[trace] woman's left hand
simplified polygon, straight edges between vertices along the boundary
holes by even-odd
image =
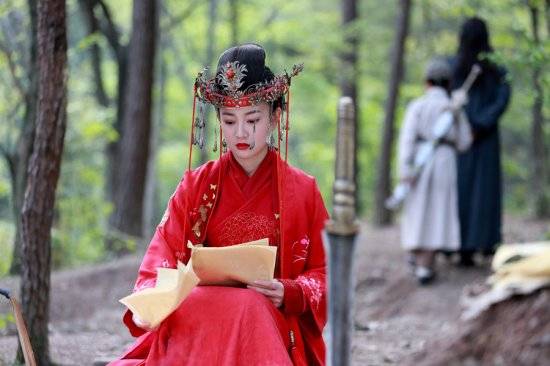
[[[274,305],[274,306],[278,308],[282,306],[284,298],[284,287],[282,283],[275,279],[271,280],[257,280],[250,284],[246,287],[253,290],[265,295]]]

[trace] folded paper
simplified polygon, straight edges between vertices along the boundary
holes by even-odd
[[[191,258],[186,266],[179,261],[176,269],[166,268],[157,268],[157,280],[154,288],[148,288],[134,293],[119,300],[143,321],[147,323],[153,328],[157,326],[175,310],[176,310],[196,285],[219,285],[228,286],[250,284],[256,280],[273,280],[277,248],[268,245],[268,238],[236,245],[223,247],[204,247],[200,245],[192,245],[189,241],[188,246],[191,250]]]
[[[161,268],[157,268],[157,282],[155,288],[148,288],[132,294],[121,299],[120,302],[125,305],[144,322],[148,323],[151,327],[155,327],[176,309],[198,283],[199,279],[194,272],[190,262],[187,266],[178,261],[177,269]]]
[[[250,284],[256,280],[269,280],[273,279],[276,259],[277,248],[268,245],[268,239],[262,239],[262,240],[224,247],[202,247],[194,246],[190,243],[188,244],[192,249],[191,260],[193,264],[193,269],[200,280],[200,285],[225,285],[227,286],[245,284]]]

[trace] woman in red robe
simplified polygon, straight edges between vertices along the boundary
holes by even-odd
[[[278,247],[274,281],[258,281],[245,287],[204,286],[195,288],[176,310],[154,330],[127,310],[123,320],[133,336],[139,337],[126,353],[112,365],[325,365],[325,348],[322,332],[326,319],[325,255],[321,238],[321,231],[328,216],[314,178],[287,164],[281,157],[282,123],[288,138],[288,104],[286,104],[286,121],[282,121],[283,108],[289,99],[290,79],[302,69],[296,66],[291,74],[274,75],[265,64],[265,52],[260,45],[246,44],[226,50],[219,59],[216,77],[208,80],[200,73],[195,84],[195,96],[199,102],[208,102],[216,107],[225,152],[215,161],[211,161],[194,170],[187,171],[170,200],[165,214],[155,233],[141,264],[134,291],[155,286],[157,267],[175,268],[178,260],[186,264],[190,257],[187,241],[208,246],[227,246],[268,237],[270,245]],[[192,143],[202,145],[200,112],[198,119],[193,118]]]

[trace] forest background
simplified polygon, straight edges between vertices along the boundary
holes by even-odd
[[[113,223],[113,215],[131,216],[117,210],[111,172],[121,169],[113,155],[113,147],[137,142],[122,138],[120,106],[129,90],[121,87],[119,79],[132,59],[126,54],[132,31],[132,0],[68,0],[67,6],[68,50],[68,86],[67,129],[53,225],[52,258],[54,268],[104,261],[135,250],[148,241],[186,167],[192,108],[192,88],[195,75],[206,65],[214,66],[220,52],[236,43],[257,42],[266,47],[268,64],[277,72],[303,61],[306,70],[293,82],[289,161],[317,178],[327,205],[331,203],[338,98],[341,94],[342,79],[349,78],[350,69],[342,66],[342,56],[355,50],[356,67],[353,79],[357,93],[358,116],[357,120],[358,194],[360,213],[366,219],[387,225],[391,218],[377,215],[377,183],[384,168],[394,176],[394,153],[387,160],[380,157],[385,145],[394,152],[396,135],[407,103],[423,92],[423,69],[433,55],[451,56],[455,53],[460,25],[467,16],[479,15],[487,20],[497,61],[508,68],[513,91],[511,103],[500,124],[506,214],[541,218],[549,215],[548,143],[550,139],[548,67],[550,55],[549,1],[495,0],[459,0],[451,2],[431,0],[409,1],[352,1],[306,0],[289,2],[250,0],[160,0],[157,28],[152,112],[149,155],[136,164],[148,167],[142,211],[136,214],[143,219],[143,227],[125,231]],[[0,254],[0,276],[17,271],[11,256],[16,241],[17,193],[22,191],[16,168],[28,127],[32,82],[30,63],[32,43],[29,7],[35,0],[1,0],[0,5]],[[392,77],[392,67],[400,53],[394,51],[399,40],[396,34],[405,11],[409,20],[403,39],[404,44],[402,78]],[[394,117],[388,119],[388,101],[391,85],[396,82],[399,88]],[[194,167],[201,159],[215,158],[211,128],[207,136],[207,155],[195,153]],[[342,7],[356,2],[357,14],[342,25]],[[388,137],[383,130],[389,122],[396,131]],[[124,185],[134,189],[137,182],[123,178]],[[543,152],[532,150],[541,140]],[[385,183],[382,191],[389,191],[391,183]],[[355,39],[356,48],[350,47],[349,39]],[[542,160],[542,172],[534,166]],[[211,113],[210,126],[216,121]]]

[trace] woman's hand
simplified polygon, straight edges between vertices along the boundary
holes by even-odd
[[[246,287],[260,293],[264,295],[273,303],[275,307],[279,308],[283,305],[284,295],[284,287],[282,283],[275,279],[273,280],[257,280],[250,284]]]
[[[142,320],[135,314],[133,314],[132,317],[133,322],[140,328],[148,332],[149,332],[155,329],[156,328],[151,327],[151,326],[149,323]]]

